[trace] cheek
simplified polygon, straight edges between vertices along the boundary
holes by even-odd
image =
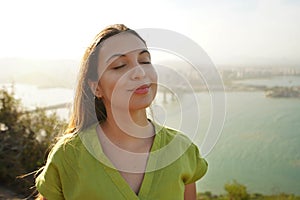
[[[149,68],[148,75],[150,79],[151,79],[152,83],[157,83],[158,76],[156,71],[153,66],[150,70]]]
[[[102,92],[104,96],[109,97],[110,97],[114,89],[117,82],[118,81],[114,81],[111,77],[107,77],[103,76],[100,81],[100,83],[99,87],[100,87]]]
[[[157,92],[157,86],[158,76],[154,68],[153,68],[150,74],[149,75],[150,80],[153,85],[152,87],[152,91],[154,96],[153,98],[154,98]]]
[[[126,98],[126,83],[129,81],[126,81],[126,77],[122,76],[115,75],[111,76],[106,76],[101,79],[101,86],[103,93],[103,94],[107,100],[112,101],[112,99],[117,97],[121,99],[124,98]]]

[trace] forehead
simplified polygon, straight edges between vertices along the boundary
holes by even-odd
[[[120,33],[109,38],[104,41],[101,46],[99,53],[99,61],[100,63],[104,63],[107,59],[116,54],[125,54],[138,50],[147,48],[143,41],[135,35],[131,33],[125,32],[124,33]]]

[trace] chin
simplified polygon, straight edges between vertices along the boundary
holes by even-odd
[[[140,96],[137,97],[133,96],[130,101],[129,108],[131,110],[137,110],[144,109],[148,108],[151,104],[155,97],[155,93],[154,95],[150,95]]]
[[[153,100],[146,102],[140,102],[142,101],[136,102],[130,102],[129,109],[133,111],[134,110],[146,109],[147,108],[151,105],[152,101]]]

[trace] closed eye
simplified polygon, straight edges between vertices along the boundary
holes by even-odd
[[[122,64],[124,65],[120,65],[112,68],[116,70],[122,68],[126,66],[126,64]]]
[[[143,61],[145,62],[140,62],[140,64],[151,64],[151,62],[149,61]]]

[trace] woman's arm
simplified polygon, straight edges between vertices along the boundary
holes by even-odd
[[[196,200],[197,196],[196,191],[196,184],[194,183],[189,184],[185,185],[184,200]]]

